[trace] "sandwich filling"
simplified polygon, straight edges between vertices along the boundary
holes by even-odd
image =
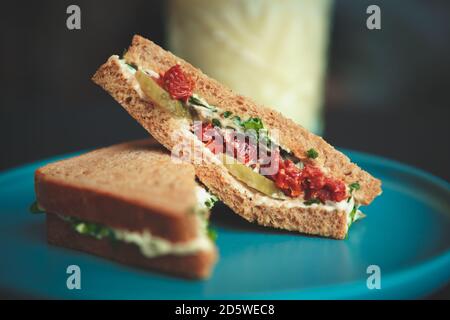
[[[189,120],[191,132],[202,142],[204,146],[221,160],[231,175],[249,187],[258,191],[270,198],[280,200],[291,200],[286,203],[304,206],[315,206],[339,208],[346,211],[348,219],[348,228],[354,221],[365,216],[358,210],[359,205],[354,202],[352,192],[360,188],[358,181],[349,185],[327,174],[325,170],[316,165],[314,160],[321,155],[313,148],[309,148],[302,159],[297,157],[287,148],[282,146],[275,137],[273,132],[269,132],[260,118],[234,114],[231,112],[209,104],[206,100],[194,93],[195,83],[178,65],[173,66],[164,73],[158,74],[151,70],[142,70],[127,64],[121,59],[122,65],[129,75],[137,80],[140,91],[160,107],[177,117]]]
[[[198,185],[196,188],[197,203],[193,211],[198,219],[198,236],[190,241],[174,243],[166,239],[154,235],[147,230],[140,232],[108,227],[100,224],[90,222],[67,216],[59,215],[60,218],[70,224],[73,230],[81,234],[99,239],[108,239],[114,242],[119,241],[137,246],[143,256],[150,258],[166,255],[190,255],[202,251],[212,250],[213,246],[212,241],[215,237],[214,232],[208,228],[207,216],[210,210],[218,199],[202,187]]]

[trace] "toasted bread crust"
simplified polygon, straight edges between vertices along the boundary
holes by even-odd
[[[46,220],[47,228],[47,239],[50,244],[61,246],[89,253],[125,264],[158,271],[187,278],[196,279],[203,279],[209,277],[213,266],[217,259],[217,253],[215,249],[208,251],[201,251],[195,254],[182,256],[169,255],[152,258],[147,258],[141,254],[135,245],[118,242],[112,244],[110,240],[106,239],[99,240],[92,237],[80,234],[73,230],[69,224],[53,214],[49,213]]]
[[[48,212],[63,214],[114,227],[135,231],[146,229],[158,236],[174,242],[190,240],[198,235],[197,219],[190,213],[196,201],[195,194],[195,178],[193,166],[186,164],[175,165],[168,154],[152,138],[99,149],[80,156],[50,164],[38,169],[35,174],[35,188],[38,204]],[[165,174],[170,171],[170,175]]]
[[[150,69],[159,73],[163,73],[175,64],[180,64],[185,71],[195,80],[195,92],[211,104],[239,115],[243,115],[261,118],[265,126],[270,129],[278,129],[280,143],[292,151],[295,156],[307,162],[311,162],[324,168],[329,175],[342,180],[347,184],[359,182],[361,188],[353,194],[358,203],[365,205],[369,204],[373,199],[381,193],[381,181],[373,177],[353,163],[344,155],[326,142],[322,138],[311,133],[291,120],[284,117],[281,113],[255,103],[250,99],[237,94],[217,81],[208,77],[199,70],[180,58],[163,49],[151,41],[135,34],[131,45],[124,57],[126,61],[145,69]],[[319,157],[313,160],[307,158],[306,151],[313,148],[319,152]],[[146,119],[141,116],[141,124],[147,123]],[[153,127],[152,134],[159,130]],[[160,138],[156,137],[158,141],[165,141]]]
[[[345,238],[347,229],[345,212],[337,210],[332,211],[318,210],[314,208],[302,208],[298,207],[286,208],[269,205],[258,205],[258,201],[262,197],[259,193],[250,191],[242,192],[246,187],[228,173],[225,167],[203,162],[195,166],[196,174],[202,182],[226,204],[234,211],[249,221],[257,222],[263,225],[311,234],[341,239]],[[178,127],[177,121],[160,108],[155,108],[154,103],[143,100],[136,88],[136,80],[128,78],[124,75],[117,56],[113,56],[103,65],[99,68],[93,78],[94,82],[101,86],[107,91],[151,134],[160,142],[169,149],[177,142],[172,139],[174,130]]]

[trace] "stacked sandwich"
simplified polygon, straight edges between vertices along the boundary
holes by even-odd
[[[71,224],[80,220],[98,223],[113,231],[115,239],[127,245],[120,254],[113,250],[94,250],[98,245],[83,245],[86,236],[68,229],[79,241],[64,241],[65,236],[48,236],[54,242],[124,261],[130,246],[150,260],[163,262],[135,263],[146,266],[157,266],[163,270],[177,270],[171,264],[173,256],[188,260],[188,252],[198,258],[198,251],[180,249],[172,243],[180,243],[181,248],[191,247],[192,237],[200,234],[192,231],[198,219],[188,215],[186,208],[193,206],[188,197],[183,197],[184,204],[169,197],[175,193],[162,191],[180,187],[186,195],[200,188],[194,181],[195,175],[202,187],[200,203],[205,202],[212,204],[215,196],[246,220],[266,226],[339,239],[345,238],[352,223],[364,216],[359,209],[361,205],[368,205],[381,191],[381,182],[354,164],[344,155],[320,138],[273,110],[256,104],[248,98],[238,95],[181,59],[164,50],[152,42],[139,36],[135,36],[130,47],[123,57],[113,55],[97,71],[92,80],[107,91],[160,143],[171,152],[171,156],[186,162],[171,161],[168,154],[163,158],[159,150],[158,157],[150,152],[124,150],[122,146],[101,150],[74,160],[48,167],[36,173],[38,202],[48,212],[53,213],[48,225]],[[146,250],[140,245],[145,234],[171,243],[162,258],[145,255]],[[202,248],[209,258],[201,260],[213,264],[214,246],[205,239]],[[80,190],[79,196],[65,197],[58,193],[61,187],[70,188]],[[98,177],[86,166],[80,165],[85,162],[100,165],[102,174]],[[168,214],[167,205],[177,201],[177,213]],[[154,175],[163,173],[172,184],[166,185]],[[135,171],[128,168],[135,161],[141,161],[146,158],[145,165],[136,163]],[[122,187],[135,198],[131,201],[123,192]],[[128,180],[129,184],[116,183],[116,179]],[[157,172],[143,170],[148,164]],[[155,169],[161,166],[174,167],[170,170]],[[96,194],[91,192],[101,185],[102,189]],[[207,275],[203,268],[196,276]],[[95,186],[87,191],[84,183]],[[114,214],[118,207],[122,215]],[[103,241],[94,237],[88,241]],[[135,185],[140,181],[146,188]],[[160,220],[165,221],[160,229]]]
[[[188,164],[176,164],[171,160],[170,155],[152,140],[145,140],[121,144],[101,149],[73,158],[50,164],[37,170],[35,176],[36,195],[39,209],[47,212],[47,235],[49,243],[83,251],[135,266],[154,269],[190,278],[203,278],[208,276],[216,260],[216,248],[208,227],[209,211],[216,201],[195,178],[194,169]]]

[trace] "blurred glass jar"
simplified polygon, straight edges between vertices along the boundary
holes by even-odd
[[[321,133],[323,124],[322,111],[324,77],[326,66],[326,56],[332,0],[170,0],[168,10],[168,44],[171,51],[198,67],[207,74],[222,82],[237,92],[253,99],[258,102],[276,109],[313,132]]]

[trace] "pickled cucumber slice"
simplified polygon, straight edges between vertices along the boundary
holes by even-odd
[[[184,118],[191,118],[189,111],[184,107],[180,101],[171,98],[168,92],[161,88],[153,78],[142,71],[138,70],[135,75],[136,78],[144,94],[154,102],[155,102],[158,107],[162,108],[177,117]]]
[[[221,155],[223,164],[235,178],[241,181],[250,187],[264,194],[274,198],[281,199],[285,198],[284,194],[278,189],[273,181],[258,173],[252,170],[252,168],[248,167],[227,155]]]

